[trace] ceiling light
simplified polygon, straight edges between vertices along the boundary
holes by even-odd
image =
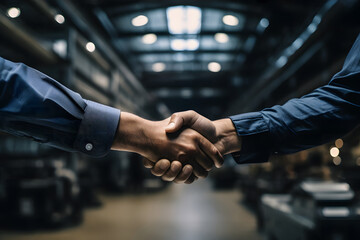
[[[147,17],[143,15],[140,15],[132,19],[132,24],[133,26],[138,27],[146,25],[148,22],[149,21]]]
[[[7,15],[11,18],[16,18],[20,16],[21,12],[19,8],[11,7],[13,8],[9,8],[7,12]]]
[[[94,43],[92,42],[88,42],[86,45],[86,50],[90,52],[94,52],[96,48]]]
[[[208,65],[208,70],[211,72],[220,72],[221,70],[221,65],[219,63],[215,62],[210,62]]]
[[[281,56],[276,62],[276,66],[280,68],[282,67],[287,63],[288,59],[286,56]]]
[[[339,156],[340,152],[340,150],[336,147],[334,147],[330,149],[330,154],[332,157],[336,157]]]
[[[152,66],[152,70],[155,72],[162,72],[166,69],[166,65],[164,63],[160,63],[161,62],[157,63],[154,63]]]
[[[191,89],[185,88],[181,90],[180,93],[181,97],[186,98],[191,98],[193,95],[193,91]]]
[[[337,166],[341,164],[342,160],[338,155],[337,157],[333,158],[333,161],[334,165],[338,165]]]
[[[214,37],[217,42],[222,43],[227,43],[229,40],[229,36],[227,34],[223,33],[216,33]]]
[[[201,28],[201,24],[202,12],[200,8],[192,6],[177,6],[173,7],[170,7],[166,9],[169,32],[172,34],[196,34],[200,33]]]
[[[184,50],[190,51],[194,51],[198,49],[199,47],[199,41],[196,39],[186,39],[188,40],[182,39],[175,39],[171,41],[171,49],[175,51],[186,51]]]
[[[259,23],[262,28],[266,29],[269,25],[269,20],[265,18],[263,18],[259,21],[261,22]]]
[[[308,27],[307,29],[311,34],[314,33],[317,29],[317,25],[315,23],[311,23]]]
[[[63,24],[65,21],[65,19],[63,15],[59,14],[57,14],[54,19],[55,19],[56,22],[60,24]]]
[[[172,50],[177,51],[184,51],[186,48],[186,44],[185,40],[181,39],[175,39],[171,41],[171,46]]]
[[[292,46],[297,50],[298,49],[303,45],[304,41],[302,38],[298,38],[293,42]]]
[[[67,42],[65,40],[61,39],[62,40],[58,40],[53,43],[53,50],[59,55],[64,58],[67,56]]]
[[[199,47],[199,41],[196,39],[189,39],[186,41],[186,45],[188,46],[186,46],[188,51],[194,51],[198,49]]]
[[[322,19],[320,15],[316,15],[313,19],[313,23],[316,24],[320,24],[320,23]]]
[[[232,15],[225,15],[222,20],[224,24],[231,26],[237,26],[239,23],[239,19],[236,17]]]
[[[342,139],[337,139],[335,142],[335,146],[340,149],[341,148],[343,147],[344,143]]]
[[[143,36],[142,40],[144,44],[154,44],[157,40],[157,36],[154,34],[147,34]]]

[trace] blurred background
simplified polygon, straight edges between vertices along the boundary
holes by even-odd
[[[340,70],[347,54],[360,31],[360,3],[355,0],[190,0],[155,1],[149,0],[1,0],[0,5],[0,56],[13,61],[22,62],[47,74],[88,99],[116,107],[152,120],[159,120],[169,116],[172,112],[192,109],[213,120],[235,114],[252,111],[284,103],[289,99],[299,97],[328,82],[335,73]],[[142,165],[140,155],[113,151],[103,159],[92,159],[81,154],[67,153],[27,140],[0,133],[0,239],[12,240],[99,239],[220,240],[246,239],[291,240],[328,239],[333,240],[358,239],[360,219],[359,193],[360,189],[360,130],[356,129],[349,135],[328,144],[292,155],[272,157],[269,163],[254,165],[236,165],[231,156],[226,157],[225,167],[213,171],[209,178],[190,185],[168,184],[152,176]]]

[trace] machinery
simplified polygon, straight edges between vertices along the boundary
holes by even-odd
[[[347,183],[325,182],[303,182],[294,188],[291,194],[283,195],[264,195],[262,198],[262,208],[264,216],[264,227],[267,238],[273,240],[280,240],[284,239],[289,240],[293,239],[300,240],[326,239],[335,240],[355,239],[360,233],[359,227],[360,219],[360,208],[353,191]]]
[[[0,155],[0,222],[2,226],[13,227],[22,229],[69,226],[81,222],[82,218],[82,209],[79,196],[79,187],[76,173],[71,163],[73,162],[71,155],[60,151],[52,149],[34,142],[27,141],[29,140],[10,137],[2,138],[0,146],[3,148]],[[49,157],[50,154],[57,157]]]

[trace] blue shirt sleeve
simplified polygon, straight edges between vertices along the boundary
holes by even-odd
[[[13,63],[0,57],[0,130],[15,135],[25,137],[68,151],[82,152],[96,157],[105,155],[110,149],[113,142],[120,118],[120,110],[83,99],[80,95],[70,90],[46,75],[21,63]]]
[[[292,153],[319,145],[333,140],[344,135],[357,126],[360,122],[360,34],[349,53],[346,59],[342,70],[333,77],[329,84],[314,90],[313,92],[298,99],[292,99],[282,106],[276,106],[257,112],[242,114],[229,117],[233,122],[238,134],[243,140],[242,150],[232,155],[237,163],[255,163],[266,162],[271,154],[283,154]]]

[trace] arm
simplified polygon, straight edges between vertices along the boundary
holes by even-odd
[[[21,63],[13,63],[0,57],[0,130],[14,135],[26,137],[68,151],[76,151],[95,156],[101,156],[106,154],[111,148],[118,125],[120,114],[119,110],[90,101],[84,99],[78,94],[68,89],[59,83],[44,74]]]
[[[360,34],[354,45],[349,53],[342,70],[334,76],[328,85],[319,88],[299,99],[293,99],[282,106],[275,106],[258,112],[242,114],[230,117],[236,132],[239,138],[239,145],[241,152],[228,145],[233,145],[233,140],[222,141],[226,149],[227,145],[234,157],[237,163],[255,163],[266,162],[271,154],[284,154],[296,152],[316,146],[333,140],[346,134],[360,123]],[[176,131],[184,124],[202,133],[208,134],[205,128],[195,124],[197,116],[180,113],[172,119],[173,124],[169,125],[170,131]],[[159,175],[167,173],[164,171],[160,171],[155,164],[154,169]]]
[[[190,171],[194,170],[197,177],[203,177],[213,165],[213,161],[221,161],[222,157],[210,142],[194,131],[186,131],[180,134],[167,135],[164,130],[169,120],[158,122],[152,122],[128,113],[122,113],[120,122],[120,111],[116,109],[90,101],[82,99],[80,95],[70,90],[44,74],[22,64],[13,63],[4,59],[0,58],[0,130],[14,135],[27,137],[40,142],[65,150],[82,152],[94,156],[101,156],[106,154],[110,149],[132,151],[139,153],[155,162],[162,157],[172,160],[178,160],[185,164],[192,164]]]
[[[299,99],[292,99],[282,106],[276,106],[257,112],[237,115],[231,117],[239,136],[242,136],[243,142],[242,151],[234,154],[235,160],[239,163],[245,163],[266,162],[270,154],[284,154],[296,152],[326,143],[344,135],[357,126],[360,122],[360,34],[356,41],[346,59],[342,70],[333,77],[329,84],[319,88]]]

